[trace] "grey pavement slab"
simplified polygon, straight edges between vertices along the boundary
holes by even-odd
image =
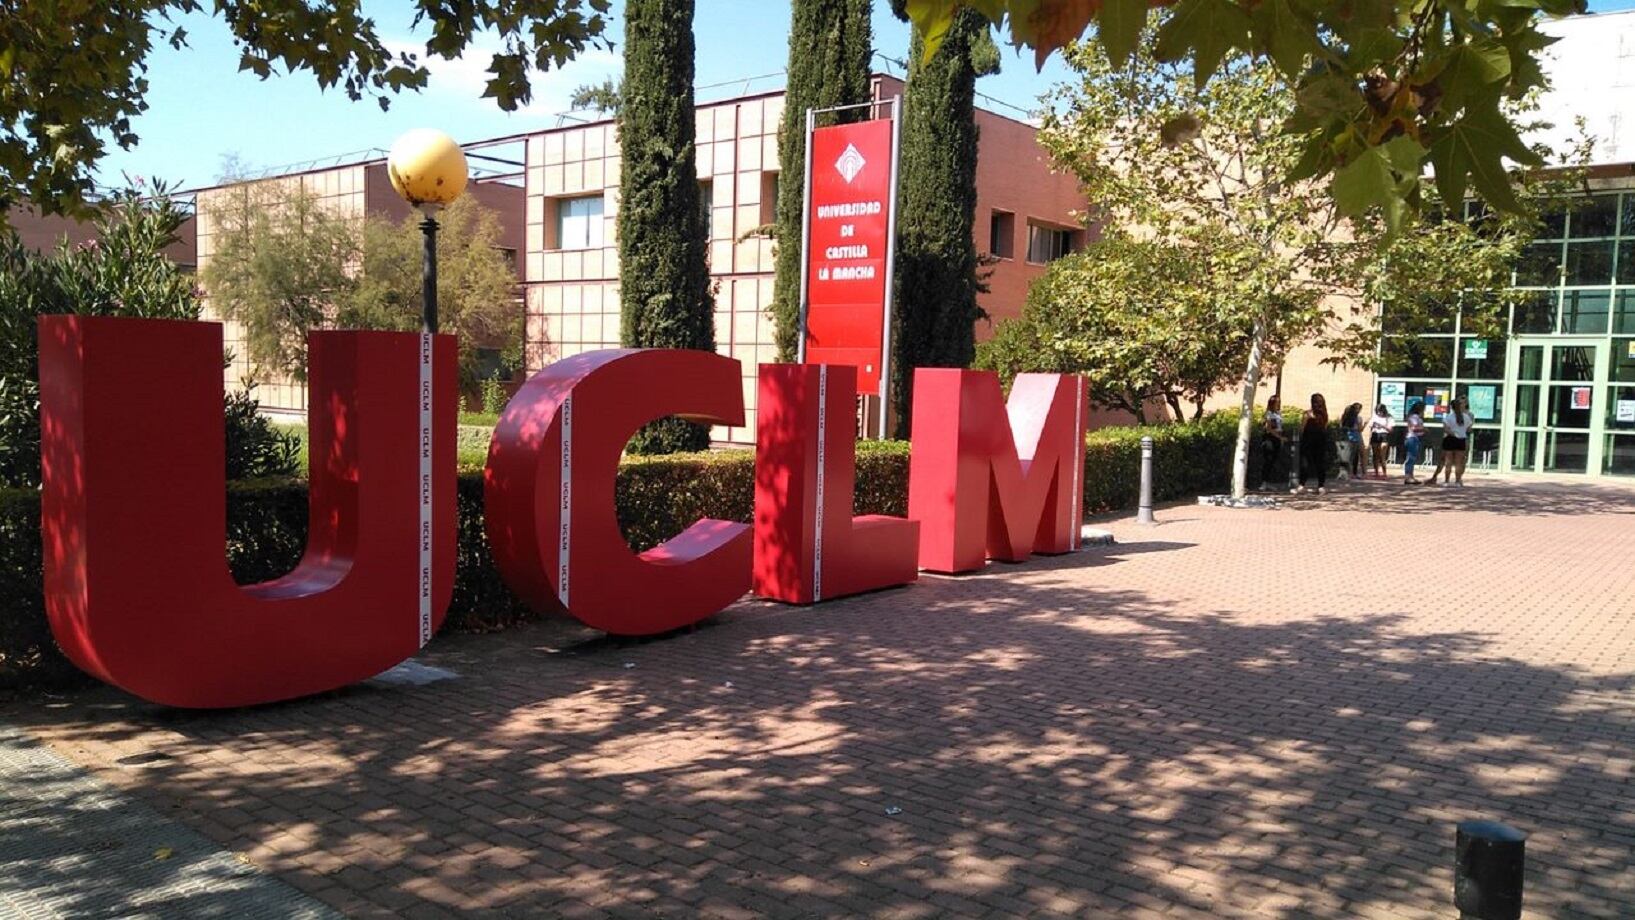
[[[102,781],[13,728],[0,725],[0,917],[39,920],[50,918],[295,918],[322,920],[340,915]]]

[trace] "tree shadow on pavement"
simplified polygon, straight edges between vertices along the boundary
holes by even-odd
[[[1397,514],[1424,514],[1444,510],[1470,510],[1498,515],[1527,517],[1593,515],[1635,515],[1635,490],[1624,484],[1547,480],[1531,481],[1470,476],[1465,487],[1423,484],[1404,486],[1399,478],[1393,481],[1370,480],[1338,484],[1326,495],[1284,495],[1280,498],[1291,508],[1323,508]]]
[[[538,629],[441,641],[424,659],[462,676],[417,688],[362,687],[294,703],[223,713],[164,711],[105,690],[6,715],[82,757],[169,754],[123,777],[144,799],[334,906],[360,917],[436,907],[501,915],[816,916],[1102,915],[1118,911],[1282,917],[1449,916],[1454,822],[1475,816],[1502,819],[1530,831],[1528,908],[1572,916],[1626,916],[1635,898],[1631,676],[1606,677],[1494,656],[1480,634],[1414,632],[1394,613],[1254,623],[1232,613],[1178,615],[1164,600],[1111,587],[1082,571],[1146,551],[1185,551],[1186,543],[1122,545],[802,609],[745,601],[705,628],[654,643],[561,650]]]

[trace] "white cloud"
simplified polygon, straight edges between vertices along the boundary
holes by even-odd
[[[406,52],[415,55],[429,72],[427,88],[420,95],[430,100],[445,100],[452,104],[480,103],[494,105],[482,95],[491,76],[488,71],[493,54],[501,48],[497,40],[480,38],[469,46],[459,58],[448,60],[426,53],[424,46],[409,40],[388,40],[383,43],[393,54]],[[531,73],[532,99],[512,114],[539,118],[569,111],[569,100],[575,88],[587,84],[598,84],[610,77],[617,79],[622,70],[622,57],[617,52],[605,49],[588,49],[559,69]]]

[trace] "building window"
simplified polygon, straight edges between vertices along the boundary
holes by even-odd
[[[766,171],[761,174],[760,205],[761,224],[764,226],[776,223],[780,173],[776,171]]]
[[[572,250],[599,248],[603,246],[603,197],[599,195],[559,199],[556,203],[556,235],[557,249]]]
[[[1014,257],[1014,214],[1006,211],[992,210],[990,217],[990,238],[989,253],[998,258],[1009,259]]]
[[[1028,228],[1028,246],[1027,261],[1036,264],[1046,264],[1073,252],[1075,231],[1068,229],[1030,224]]]

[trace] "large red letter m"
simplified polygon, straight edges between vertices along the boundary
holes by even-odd
[[[915,371],[909,517],[920,522],[920,567],[935,572],[963,572],[982,568],[987,558],[1021,562],[1032,553],[1064,553],[1077,549],[1082,518],[1083,436],[1087,413],[1084,380],[1072,375],[1018,374],[1007,405],[993,372],[925,368]]]

